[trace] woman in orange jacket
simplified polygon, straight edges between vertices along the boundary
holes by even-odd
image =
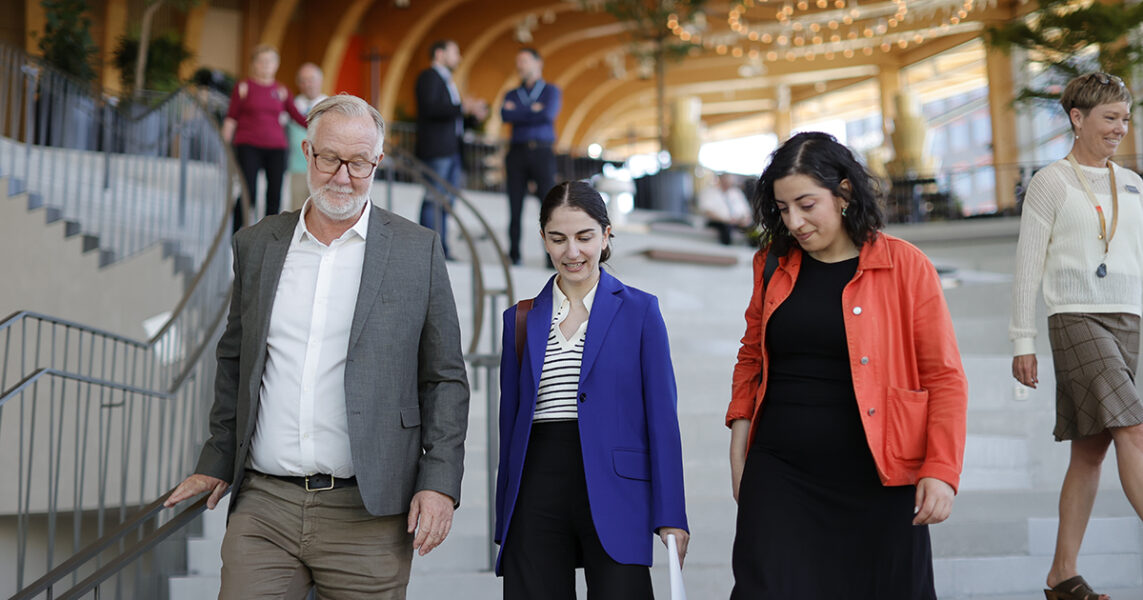
[[[964,450],[967,384],[939,278],[930,261],[913,245],[878,231],[884,224],[869,175],[846,147],[824,133],[801,133],[779,146],[759,181],[753,202],[755,217],[768,232],[754,261],[755,283],[734,375],[732,397],[725,421],[731,429],[732,488],[739,507],[732,563],[735,579],[732,599],[809,598],[936,600],[928,525],[949,517],[961,470]]]

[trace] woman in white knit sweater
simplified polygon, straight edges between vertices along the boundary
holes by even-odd
[[[1132,96],[1120,78],[1103,73],[1091,73],[1071,80],[1060,99],[1076,137],[1070,155],[1040,170],[1031,180],[1024,202],[1018,246],[1010,335],[1014,343],[1013,376],[1023,384],[1034,388],[1038,382],[1034,338],[1037,288],[1041,280],[1049,317],[1049,335],[1057,384],[1057,418],[1054,433],[1057,441],[1071,440],[1070,462],[1061,491],[1057,545],[1045,592],[1047,600],[1107,600],[1109,596],[1096,594],[1077,573],[1076,560],[1097,492],[1101,464],[1111,443],[1115,442],[1121,483],[1133,507],[1143,518],[1143,406],[1134,383],[1138,354],[1143,291],[1143,179],[1109,160],[1128,131]]]

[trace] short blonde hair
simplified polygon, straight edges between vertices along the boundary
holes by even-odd
[[[376,109],[361,98],[345,93],[341,93],[326,98],[313,107],[307,115],[307,138],[312,142],[317,123],[326,113],[333,112],[350,117],[371,117],[376,127],[378,137],[374,151],[375,156],[380,155],[384,143],[385,125],[382,117]]]
[[[280,54],[275,46],[267,44],[259,44],[252,49],[251,56],[251,61],[256,60],[261,54],[268,53],[273,53],[280,61]]]
[[[1091,109],[1102,104],[1124,102],[1131,106],[1132,98],[1130,91],[1121,78],[1102,72],[1095,72],[1078,76],[1069,82],[1061,96],[1060,103],[1070,120],[1070,112],[1073,108],[1078,109],[1086,116]]]

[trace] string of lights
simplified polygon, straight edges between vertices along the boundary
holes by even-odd
[[[889,52],[936,38],[982,30],[982,24],[965,21],[974,9],[990,4],[996,0],[895,0],[861,3],[857,0],[744,0],[732,6],[725,18],[729,28],[711,33],[704,15],[685,24],[672,15],[667,23],[671,33],[681,41],[702,46],[719,54],[769,61],[824,58],[830,60],[837,56],[852,57],[859,53],[868,56],[879,50]]]

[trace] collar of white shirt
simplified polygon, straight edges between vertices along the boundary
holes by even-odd
[[[307,227],[305,216],[308,210],[312,209],[317,210],[312,205],[312,198],[307,198],[303,205],[292,239],[292,243],[296,244],[307,239],[315,243],[321,244],[317,237],[310,233]],[[355,233],[363,240],[368,240],[367,236],[369,220],[367,217],[370,213],[372,208],[372,203],[367,203],[364,209],[353,226],[339,237],[338,240],[345,240],[347,235]]]
[[[552,286],[553,292],[553,309],[552,318],[554,319],[568,299],[559,286],[559,277],[558,274]],[[598,288],[598,279],[597,282],[583,299],[584,305],[590,315],[591,310],[595,295]]]

